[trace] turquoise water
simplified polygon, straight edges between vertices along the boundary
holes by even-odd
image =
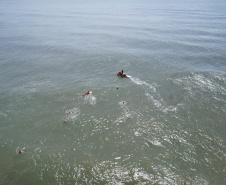
[[[2,0],[0,4],[0,184],[186,184],[225,184],[226,180],[226,103],[226,3],[222,1],[194,1],[190,2],[174,1],[110,1],[52,1],[10,1]],[[115,74],[123,69],[130,78],[118,78]],[[89,96],[81,97],[87,91],[94,91]],[[18,154],[19,150],[24,150],[24,154]]]

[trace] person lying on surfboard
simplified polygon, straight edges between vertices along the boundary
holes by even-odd
[[[91,93],[92,93],[92,91],[88,91],[88,92],[81,96],[85,96]]]

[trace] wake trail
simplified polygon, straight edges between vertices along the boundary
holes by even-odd
[[[138,85],[142,85],[147,87],[153,91],[155,93],[156,93],[156,89],[153,85],[146,83],[148,82],[143,81],[138,78],[130,76],[128,76],[131,80],[133,82]]]
[[[145,91],[145,95],[154,105],[157,108],[164,112],[175,111],[177,110],[177,106],[170,106],[166,104],[161,96],[157,91],[155,86],[157,86],[157,84],[153,85],[141,80],[138,78],[126,75],[131,79],[132,83],[133,82],[137,85],[139,85],[143,87]],[[151,91],[151,92],[149,91],[150,89]]]

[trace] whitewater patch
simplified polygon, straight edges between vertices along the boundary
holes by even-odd
[[[97,101],[96,97],[91,94],[88,95],[84,97],[85,103],[92,105],[94,105],[98,102]]]
[[[66,118],[67,121],[72,121],[76,120],[80,113],[80,109],[76,108],[74,108],[66,110],[66,115],[67,113]]]
[[[206,92],[211,92],[216,93],[218,92],[226,94],[226,89],[220,84],[215,81],[218,80],[219,80],[219,76],[214,75],[212,80],[211,76],[207,77],[205,75],[201,74],[190,73],[192,74],[188,75],[175,79],[173,82],[177,84],[185,86],[184,87],[184,89],[192,91],[193,90],[196,88],[200,89]]]
[[[0,118],[6,118],[7,116],[7,114],[0,112]]]

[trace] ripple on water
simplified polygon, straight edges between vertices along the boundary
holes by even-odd
[[[66,120],[69,121],[75,121],[78,117],[80,114],[80,109],[76,107],[71,109],[66,110],[66,115],[67,113],[66,118]]]

